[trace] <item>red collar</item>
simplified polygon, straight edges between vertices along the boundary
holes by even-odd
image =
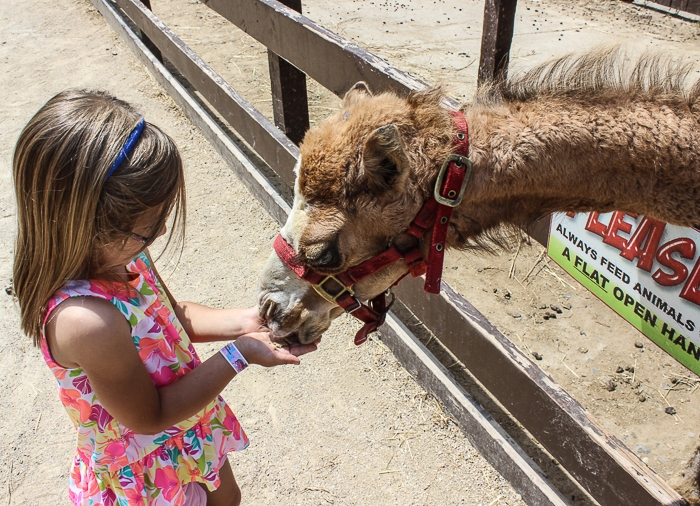
[[[468,130],[466,120],[460,112],[450,111],[455,125],[455,152],[445,159],[438,174],[434,188],[434,193],[422,207],[406,232],[420,240],[432,225],[432,233],[427,262],[423,258],[418,246],[403,253],[394,245],[382,253],[335,276],[326,276],[299,262],[295,251],[280,234],[275,240],[274,249],[282,261],[302,279],[312,284],[314,289],[325,299],[342,307],[346,311],[366,323],[355,336],[355,344],[359,345],[367,339],[368,334],[384,323],[385,316],[391,304],[387,306],[384,292],[363,305],[355,296],[352,286],[368,276],[401,259],[405,259],[412,277],[426,275],[424,291],[438,294],[440,290],[446,238],[452,211],[462,200],[471,171],[471,161],[466,157],[468,152]]]

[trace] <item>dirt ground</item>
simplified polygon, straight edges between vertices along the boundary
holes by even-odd
[[[223,392],[252,439],[250,448],[230,458],[247,504],[520,505],[524,502],[473,448],[459,430],[376,339],[357,349],[351,343],[357,323],[341,317],[326,335],[319,351],[303,359],[302,366],[272,369],[251,368]],[[80,87],[106,89],[140,107],[148,120],[161,126],[175,139],[184,156],[188,177],[188,231],[181,259],[166,255],[157,264],[176,297],[220,307],[252,305],[255,301],[257,279],[278,227],[158,86],[87,0],[0,3],[0,82],[4,93],[0,105],[0,275],[3,288],[10,285],[15,212],[11,178],[11,152],[22,126],[47,99],[62,89]],[[551,262],[536,262],[542,247],[523,245],[519,251],[484,257],[459,252],[448,255],[445,278],[520,348],[542,355],[538,364],[666,480],[700,442],[699,380],[630,327]],[[67,472],[74,444],[73,428],[60,405],[52,379],[39,354],[19,332],[17,311],[10,296],[2,294],[0,316],[4,342],[0,355],[0,504],[67,504]],[[328,2],[304,1],[304,14],[427,82],[448,84],[451,96],[466,102],[475,90],[483,9],[483,1],[439,0],[432,2],[343,0]],[[626,44],[635,51],[650,48],[700,63],[699,24],[612,0],[581,2],[520,0],[511,57],[514,65],[528,66],[553,56],[607,42]],[[265,49],[197,1],[153,1],[154,12],[269,118],[271,111]],[[339,100],[309,81],[312,121],[320,121],[337,108]],[[553,304],[563,310],[554,320],[542,318]],[[218,347],[205,345],[197,348],[206,357]],[[663,412],[670,404],[678,411],[674,417]],[[615,372],[633,365],[636,372]]]

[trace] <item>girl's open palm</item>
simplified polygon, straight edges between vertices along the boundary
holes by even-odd
[[[310,344],[294,344],[279,348],[270,340],[269,332],[253,332],[240,337],[235,341],[236,346],[249,363],[261,365],[267,367],[288,364],[294,364],[296,365],[300,363],[298,357],[316,350],[321,338]]]

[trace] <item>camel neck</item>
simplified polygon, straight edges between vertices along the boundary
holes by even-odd
[[[500,223],[521,225],[554,211],[619,211],[648,215],[660,220],[683,225],[699,224],[697,204],[700,200],[700,185],[697,141],[700,137],[700,128],[689,107],[649,101],[591,104],[577,103],[560,98],[529,103],[512,103],[489,107],[468,108],[465,112],[470,133],[470,157],[473,163],[472,177],[464,201],[455,214],[456,233],[451,235],[455,246],[460,247],[460,237],[468,238],[488,231]]]

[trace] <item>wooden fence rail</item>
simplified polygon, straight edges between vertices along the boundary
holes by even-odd
[[[664,10],[667,12],[679,11],[696,15],[700,15],[700,0],[653,0],[653,2],[643,2],[652,7],[656,4],[665,8]]]
[[[685,501],[588,413],[532,361],[511,343],[465,300],[444,283],[440,296],[429,296],[422,291],[419,281],[404,281],[397,292],[402,301],[452,352],[470,371],[575,478],[601,505],[608,506],[684,505]],[[268,47],[271,53],[315,80],[340,97],[357,81],[364,81],[375,91],[392,90],[403,93],[426,85],[306,18],[301,13],[274,0],[204,0],[208,6]],[[142,4],[133,0],[117,0],[117,4],[178,70],[280,177],[284,184],[293,187],[293,168],[300,155],[294,143],[241,96]],[[247,185],[279,222],[283,222],[290,208],[266,178],[241,156],[211,120],[199,115],[190,116],[239,174]],[[515,1],[487,1],[485,19],[496,20],[494,55],[503,53],[504,43],[513,35],[502,25],[514,16]],[[106,0],[91,0],[124,37],[129,37],[129,31]],[[525,490],[535,504],[561,504],[555,494]],[[484,74],[486,80],[505,70],[507,59],[494,56]],[[152,69],[164,72],[142,44],[133,42],[132,47]],[[280,117],[275,113],[276,123],[286,129],[288,120],[284,99],[277,96],[282,101]],[[523,464],[515,475],[528,477],[528,484],[539,483],[525,468],[530,464]],[[174,80],[167,76],[161,81],[169,89],[175,90]],[[184,108],[195,108],[190,97],[181,99]],[[448,100],[445,107],[458,108],[458,102]],[[398,332],[394,325],[385,333],[394,335]],[[505,476],[508,471],[494,464]]]

